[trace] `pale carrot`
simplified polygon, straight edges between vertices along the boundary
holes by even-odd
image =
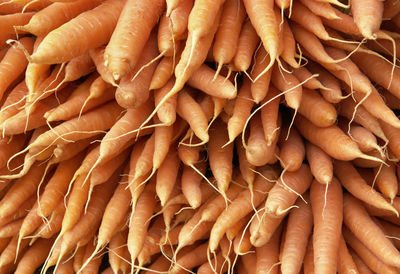
[[[337,262],[343,216],[343,197],[341,186],[337,179],[333,179],[327,190],[324,185],[321,184],[314,180],[312,184],[311,184],[310,197],[314,220],[313,239],[313,248],[316,255],[314,258],[314,262],[315,272],[332,273],[336,273]]]
[[[398,214],[397,210],[388,202],[376,191],[367,184],[354,167],[350,162],[338,161],[334,161],[334,172],[342,184],[352,195],[361,200],[378,208],[385,209],[394,212],[397,216]]]
[[[276,230],[274,234],[271,238],[266,244],[262,246],[256,247],[256,254],[257,258],[256,267],[256,272],[254,272],[258,274],[267,273],[272,273],[276,274],[279,273],[277,264],[279,260],[279,247],[281,231],[282,225],[280,228]]]
[[[162,206],[164,206],[169,197],[176,182],[180,165],[178,156],[175,150],[170,149],[166,157],[166,158],[160,166],[157,172],[156,187],[156,193],[160,200]]]
[[[309,1],[301,0],[301,3],[307,7],[309,9],[315,14],[322,17],[329,19],[338,19],[340,18],[336,15],[335,10],[329,3],[313,0]]]
[[[298,170],[301,166],[305,156],[305,147],[302,138],[297,130],[295,129],[290,130],[290,135],[287,125],[284,125],[280,136],[279,147],[280,147],[279,160],[281,165],[284,169],[282,176],[286,171],[293,172]]]
[[[108,44],[105,49],[104,58],[106,65],[113,75],[113,79],[117,81],[127,74],[130,70],[134,68],[149,37],[152,29],[156,24],[165,6],[165,2],[160,0],[148,2],[146,2],[135,0],[127,0],[119,17],[118,22]],[[146,12],[139,13],[138,10],[145,10]],[[135,28],[135,31],[130,31]]]
[[[368,0],[368,2],[363,2],[355,0],[351,4],[351,11],[356,25],[363,36],[368,39],[376,39],[376,32],[380,29],[380,25],[381,25],[384,7],[384,3],[380,1],[374,0]]]
[[[386,238],[382,230],[372,220],[365,209],[360,202],[349,194],[345,194],[343,202],[343,219],[345,224],[367,248],[380,260],[384,263],[389,265],[398,267],[400,255],[397,249],[393,245],[390,240]],[[374,235],[374,237],[370,237],[370,235]]]
[[[198,172],[205,175],[206,167],[206,162],[200,162],[195,165],[197,172],[192,168],[188,166],[184,166],[183,168],[181,180],[181,189],[189,204],[193,208],[198,208],[201,204],[202,200],[200,186],[202,182],[203,177]]]
[[[247,19],[244,23],[242,27],[238,42],[236,53],[233,60],[235,67],[240,71],[245,71],[249,68],[252,61],[252,57],[260,40],[260,39],[255,30],[249,19]]]
[[[240,139],[237,139],[235,143],[239,162],[239,169],[244,180],[246,181],[249,186],[252,186],[255,178],[255,171],[254,173],[255,166],[249,163],[249,162],[246,157],[246,151]]]
[[[112,0],[108,0],[93,9],[82,13],[47,35],[42,42],[35,53],[30,57],[31,61],[37,63],[46,63],[50,64],[67,62],[73,58],[81,55],[89,50],[100,46],[110,39],[112,33],[117,23],[117,19],[124,5],[125,1]]]
[[[311,172],[317,181],[322,184],[328,184],[332,181],[333,173],[333,168],[332,159],[322,150],[318,147],[308,142],[306,144],[306,157],[310,166]]]
[[[270,61],[270,57],[263,47],[255,53],[253,65],[251,72],[251,77],[258,80],[251,82],[251,93],[255,103],[258,103],[264,99],[268,92],[270,84],[272,69],[268,70],[269,71],[264,72],[265,68],[269,65]]]
[[[160,106],[157,112],[157,116],[161,122],[165,124],[166,125],[171,125],[175,122],[176,118],[177,96],[176,94],[166,100],[164,104]],[[154,102],[157,107],[163,99],[168,94],[169,90],[173,87],[175,79],[171,78],[163,87],[157,90],[155,90],[154,95]]]
[[[356,264],[357,268],[359,271],[359,273],[372,274],[374,273],[357,254],[353,249],[349,249],[349,251],[353,259],[355,264]]]

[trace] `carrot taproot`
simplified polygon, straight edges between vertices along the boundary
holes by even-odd
[[[351,5],[351,10],[354,20],[354,22],[363,36],[368,39],[376,39],[376,32],[380,29],[380,25],[381,25],[384,7],[384,3],[379,1],[371,0],[367,1],[369,2],[363,2],[363,4],[359,1],[353,1]]]
[[[311,172],[316,180],[322,184],[328,184],[332,181],[333,173],[333,167],[332,160],[320,147],[316,146],[311,143],[307,142],[306,145],[306,157],[310,166]]]
[[[311,78],[312,76],[312,73],[304,66],[302,67],[300,67],[293,70],[293,73],[299,81],[304,82],[303,86],[308,89],[312,90],[319,89],[323,90],[327,88],[322,85],[322,83],[316,78]],[[309,79],[310,77],[311,79],[307,81],[305,80]]]
[[[256,254],[257,258],[256,267],[256,272],[254,272],[258,274],[265,273],[278,273],[278,268],[277,264],[279,260],[279,248],[280,238],[282,229],[281,225],[280,228],[276,230],[274,234],[271,238],[269,242],[262,246],[256,247]]]
[[[157,90],[163,88],[167,83],[170,79],[171,77],[174,73],[174,69],[176,65],[180,58],[181,48],[179,48],[175,57],[166,57],[164,56],[158,64],[154,72],[150,83],[149,90]]]
[[[292,206],[295,202],[297,198],[303,194],[309,187],[312,180],[312,176],[308,165],[303,164],[295,171],[291,172],[287,172],[281,175],[277,182],[270,190],[267,198],[265,202],[265,213],[272,216],[279,217],[287,213]]]
[[[253,183],[255,178],[255,171],[254,173],[255,166],[249,163],[246,157],[246,151],[243,145],[239,139],[237,139],[235,144],[236,146],[239,163],[239,169],[243,178],[247,183],[250,187]]]
[[[25,31],[33,34],[40,37],[44,36],[53,30],[59,27],[81,13],[88,10],[92,9],[101,3],[103,1],[93,1],[86,0],[82,1],[77,1],[69,3],[57,3],[49,6],[41,10],[34,15],[29,22],[16,25],[19,27],[15,28],[19,31]]]
[[[350,272],[360,273],[357,271],[359,271],[353,259],[353,258],[348,249],[345,241],[343,237],[341,234],[338,252],[338,261],[337,268],[339,273],[352,273]]]
[[[305,255],[309,237],[312,232],[312,223],[313,225],[312,211],[310,205],[306,204],[301,200],[299,200],[295,203],[298,208],[294,208],[289,214],[288,220],[286,228],[285,237],[280,253],[281,269],[282,273],[298,273],[301,268],[301,264]]]
[[[59,204],[51,214],[49,220],[48,218],[48,223],[42,223],[36,231],[34,236],[38,238],[42,238],[49,239],[56,235],[61,229],[63,217],[65,212],[65,208],[64,204]]]
[[[330,4],[326,2],[322,2],[313,0],[309,1],[301,0],[301,3],[305,6],[315,14],[322,17],[329,19],[339,19],[339,18],[336,14],[334,9],[333,8]]]
[[[163,221],[163,219],[160,215],[149,228],[149,230],[145,240],[145,242],[141,251],[138,256],[139,267],[140,266],[142,266],[151,262],[151,256],[156,254],[160,252],[161,248],[161,246],[159,245],[162,233],[165,231],[165,225]]]
[[[343,195],[340,183],[334,178],[326,191],[325,186],[314,180],[312,184],[311,184],[310,197],[314,220],[313,239],[313,244],[314,254],[319,254],[314,257],[314,267],[316,272],[332,273],[336,273],[337,262],[340,239],[343,216]]]
[[[104,46],[89,50],[89,55],[93,62],[95,66],[97,71],[105,82],[109,84],[115,85],[115,82],[113,78],[110,70],[105,66],[104,61],[104,56],[105,48]]]
[[[24,254],[19,262],[15,273],[32,273],[43,263],[46,258],[49,251],[53,243],[51,239],[40,239],[34,243]]]
[[[193,248],[190,252],[179,258],[169,271],[173,274],[179,273],[186,269],[192,269],[197,266],[199,266],[204,263],[207,262],[207,250],[208,246],[207,242]]]
[[[244,9],[242,1],[230,0],[224,2],[223,11],[221,18],[220,26],[215,36],[215,39],[213,47],[213,55],[218,64],[217,73],[222,67],[222,65],[229,63],[233,58],[236,52],[236,49],[239,38],[241,28],[246,16],[246,13]]]
[[[157,111],[157,116],[160,120],[162,122],[166,125],[171,125],[175,122],[176,118],[177,96],[178,95],[173,95],[165,101],[165,102],[162,106],[161,105]],[[174,83],[174,79],[170,79],[163,87],[159,89],[154,92],[154,97],[155,105],[158,106],[163,99],[168,94],[169,90],[173,87]]]
[[[261,40],[265,49],[269,53],[270,59],[269,64],[265,67],[264,71],[260,73],[257,77],[258,78],[272,68],[273,65],[278,56],[279,46],[278,27],[277,18],[275,18],[275,14],[273,9],[274,5],[274,1],[245,0],[243,2],[247,13],[253,26]]]
[[[342,160],[352,160],[356,158],[368,159],[372,160],[379,161],[379,159],[365,154],[360,151],[356,143],[342,131],[338,127],[333,125],[328,127],[322,128],[316,126],[305,118],[300,115],[298,115],[295,120],[295,124],[297,128],[304,137],[309,141],[323,150],[330,156],[335,159]]]
[[[243,24],[239,37],[238,42],[237,49],[235,55],[233,59],[234,65],[239,71],[246,71],[250,66],[254,52],[260,40],[260,39],[250,20],[248,18]]]
[[[233,143],[225,146],[223,145],[228,142],[228,133],[225,124],[218,119],[210,129],[210,139],[208,143],[208,154],[210,167],[213,174],[217,182],[218,189],[224,193],[225,193],[229,186],[232,176]]]
[[[19,251],[20,252],[24,250],[27,246],[30,240],[26,239],[22,240],[19,246],[19,250],[18,251],[17,249],[17,243],[18,237],[14,236],[8,244],[7,246],[2,252],[0,256],[0,267],[6,266],[6,265],[11,263],[16,259],[17,253]]]
[[[145,2],[134,0],[127,0],[119,17],[118,22],[111,36],[110,41],[106,47],[104,55],[104,59],[107,67],[111,72],[115,81],[117,81],[127,74],[130,70],[134,68],[137,63],[141,53],[150,35],[151,30],[156,24],[165,6],[164,1],[159,1]],[[136,30],[133,33],[131,30],[132,28]],[[140,28],[136,27],[140,25]]]
[[[90,49],[98,47],[102,45],[109,40],[114,29],[117,23],[117,19],[124,5],[125,1],[108,0],[93,9],[82,13],[48,34],[43,40],[34,54],[30,56],[31,61],[35,63],[45,63],[50,64],[67,62],[75,57],[79,56],[86,52]]]
[[[172,28],[171,26],[172,24],[170,18],[167,17],[165,13],[163,13],[163,14],[160,18],[158,26],[157,34],[157,38],[158,50],[162,56],[169,57],[173,57],[175,54],[175,48],[177,44],[180,44],[180,42],[176,41],[174,36],[172,32]]]
[[[264,99],[268,92],[270,84],[271,79],[272,69],[264,73],[264,70],[268,65],[270,61],[270,58],[268,54],[265,49],[261,48],[255,54],[253,66],[251,72],[251,77],[256,80],[251,83],[251,91],[252,97],[257,104]]]
[[[369,204],[373,205],[378,208],[385,209],[391,211],[397,215],[398,213],[396,209],[382,197],[380,193],[371,188],[360,175],[354,167],[350,162],[338,161],[334,161],[334,172],[344,187],[357,198]]]
[[[303,88],[302,99],[299,107],[297,111],[309,120],[315,125],[321,127],[326,127],[330,126],[334,124],[337,118],[337,113],[334,105],[324,100],[317,92],[310,90],[306,88]]]
[[[349,251],[353,259],[356,266],[360,273],[363,273],[370,274],[374,273],[357,254],[352,248],[349,248]]]
[[[374,223],[363,206],[359,201],[349,194],[345,194],[343,200],[343,220],[345,224],[355,236],[358,239],[380,260],[384,263],[390,266],[398,267],[399,263],[399,252],[393,245],[390,240],[386,238],[383,232],[378,225]],[[374,237],[370,237],[370,235],[374,235]]]
[[[364,152],[369,152],[373,150],[377,150],[378,152],[382,152],[381,148],[377,143],[376,137],[374,136],[372,132],[365,128],[361,126],[351,126],[349,132],[350,136],[356,141],[359,146],[360,150]]]
[[[226,80],[223,76],[219,75],[215,76],[217,72],[208,67],[207,65],[203,64],[195,71],[188,80],[187,83],[191,86],[204,92],[210,95],[222,98],[232,99],[236,97],[236,89],[234,85],[230,81]]]
[[[130,223],[129,232],[127,242],[131,258],[131,262],[135,262],[136,259],[142,249],[149,225],[149,218],[152,216],[156,201],[155,202],[154,195],[154,185],[150,184],[151,185],[147,185],[145,189],[139,197],[137,203],[129,221]],[[144,224],[139,226],[134,224],[139,224],[137,223]]]
[[[376,178],[376,184],[381,193],[392,201],[393,201],[397,194],[398,190],[398,183],[396,173],[396,166],[392,163],[388,163],[388,166],[383,166],[380,168],[375,168],[374,171],[377,177]]]
[[[287,171],[293,172],[300,168],[305,156],[305,147],[302,139],[299,133],[296,129],[292,129],[289,135],[289,130],[287,125],[284,125],[280,136],[282,137],[279,143],[280,151],[279,156],[279,160],[281,165],[284,169],[283,173]]]
[[[156,186],[156,191],[157,195],[160,199],[161,205],[165,205],[166,202],[170,196],[177,179],[179,168],[179,159],[176,151],[171,149],[167,154],[166,158],[160,166],[157,173]]]
[[[7,238],[12,237],[17,235],[20,228],[23,222],[26,218],[25,216],[25,219],[23,218],[13,221],[5,225],[0,228],[0,238]]]
[[[202,201],[201,193],[200,188],[200,183],[202,182],[203,176],[199,175],[197,171],[188,166],[184,166],[183,169],[181,179],[181,184],[182,192],[185,196],[189,204],[193,208],[198,208]],[[206,162],[200,162],[194,165],[200,173],[204,174],[206,170]]]
[[[254,183],[254,194],[251,196],[250,190],[246,190],[239,194],[239,196],[229,204],[228,208],[220,214],[213,227],[210,234],[209,244],[209,248],[211,252],[215,251],[220,240],[226,231],[230,226],[234,224],[253,210],[253,207],[256,207],[264,200],[266,195],[265,192],[272,188],[272,184],[265,180],[275,180],[276,176],[275,172],[269,166],[265,166],[261,172],[262,176],[259,175],[256,179]],[[252,203],[247,202],[252,198]],[[233,216],[234,211],[236,213]]]
[[[262,166],[269,162],[274,156],[275,149],[278,139],[277,137],[269,146],[264,134],[263,125],[260,115],[256,115],[250,122],[250,133],[247,147],[245,147],[246,151],[246,157],[250,164],[257,166]],[[280,125],[281,121],[278,116],[278,125]]]
[[[0,123],[2,123],[7,119],[11,117],[15,114],[19,112],[20,108],[25,105],[25,99],[28,93],[28,89],[26,85],[25,81],[22,81],[13,88],[7,96],[3,97],[4,101],[1,107],[0,112]]]

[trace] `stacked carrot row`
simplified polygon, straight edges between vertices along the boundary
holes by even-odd
[[[400,273],[400,188],[400,121],[396,116],[400,107],[400,71],[396,62],[399,54],[400,2],[396,0],[354,0],[349,4],[334,0],[166,0],[73,0],[65,1],[35,0],[0,0],[0,180],[0,273],[33,273],[39,268],[43,274],[50,269],[58,273],[132,273],[140,270],[146,273],[351,273]]]

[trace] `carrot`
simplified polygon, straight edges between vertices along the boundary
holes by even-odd
[[[277,18],[275,18],[274,9],[273,11],[274,2],[271,0],[267,1],[251,0],[244,0],[244,5],[250,19],[259,37],[260,37],[266,52],[268,52],[270,56],[270,61],[267,67],[259,74],[257,78],[267,72],[273,65],[278,56],[279,46],[278,29]]]
[[[2,252],[0,256],[0,267],[6,266],[6,265],[11,263],[16,259],[17,253],[17,241],[18,237],[14,236],[8,244],[7,246]],[[19,250],[20,252],[24,250],[27,246],[29,241],[28,239],[24,239],[19,246]]]
[[[285,71],[280,72],[279,67],[275,67],[272,72],[271,80],[274,86],[279,90],[283,92],[291,89],[290,92],[285,93],[285,99],[288,106],[293,109],[297,112],[301,102],[302,94],[302,87],[299,82],[295,76]]]
[[[105,47],[103,46],[101,47],[89,50],[89,55],[95,65],[97,71],[101,76],[104,81],[109,84],[115,85],[115,83],[111,73],[104,63],[104,57]]]
[[[7,119],[11,117],[15,114],[19,112],[20,108],[25,105],[25,98],[28,93],[28,90],[24,80],[18,84],[5,96],[3,98],[4,101],[1,107],[0,114],[0,123],[2,123]]]
[[[7,238],[12,237],[18,235],[18,232],[22,224],[22,223],[26,218],[25,216],[25,219],[22,218],[11,222],[5,225],[0,228],[0,238]]]
[[[262,48],[256,52],[253,66],[251,71],[251,75],[253,79],[258,79],[251,83],[251,93],[255,103],[259,103],[262,99],[263,100],[268,92],[271,78],[272,70],[265,72],[263,71],[268,65],[270,61],[268,53]]]
[[[304,67],[300,67],[293,70],[293,73],[299,81],[304,82],[303,86],[308,89],[312,90],[316,89],[320,89],[323,90],[328,88],[324,87],[322,83],[316,78],[310,78],[312,77],[312,73],[307,68],[303,66]],[[305,80],[310,79],[307,81]]]
[[[5,167],[7,163],[11,156],[12,156],[16,153],[23,147],[26,140],[26,136],[22,134],[23,135],[18,135],[11,137],[0,138],[0,168],[1,168]]]
[[[16,33],[14,29],[14,26],[22,24],[26,24],[34,14],[34,13],[30,12],[22,14],[23,13],[17,13],[2,15],[0,17],[0,23],[2,26],[2,31],[0,35],[0,46],[3,47],[5,46],[8,39],[15,39],[16,37]]]
[[[312,222],[313,224],[311,207],[307,204],[300,200],[295,203],[298,208],[293,209],[289,214],[287,226],[285,234],[285,239],[283,245],[281,249],[280,260],[282,262],[281,267],[281,271],[284,273],[298,273],[301,267],[302,260],[305,254],[309,236],[311,235],[312,229]]]
[[[338,262],[337,266],[339,274],[340,273],[348,273],[352,272],[359,273],[356,265],[351,254],[350,253],[346,245],[346,243],[343,237],[343,235],[341,235],[340,240],[338,254]]]
[[[155,205],[154,192],[154,187],[150,183],[145,189],[139,197],[135,206],[129,222],[130,222],[128,238],[127,243],[131,258],[131,262],[135,262],[136,259],[142,249],[149,225],[149,220],[153,213]],[[139,224],[139,223],[144,225],[132,225],[135,224]]]
[[[397,216],[398,214],[397,210],[384,199],[380,194],[370,187],[360,175],[351,163],[347,162],[339,161],[334,161],[334,170],[335,174],[338,178],[343,186],[351,193],[357,198],[361,200],[378,208],[385,209],[395,213]]]
[[[265,213],[275,217],[279,217],[287,213],[292,206],[295,202],[297,198],[303,194],[309,187],[312,180],[312,176],[310,170],[308,166],[303,163],[296,171],[292,172],[286,172],[284,175],[282,174],[278,181],[272,188],[269,192],[268,196],[265,203]]]
[[[119,105],[125,108],[136,108],[144,103],[148,100],[149,96],[149,89],[150,83],[152,76],[157,64],[154,59],[158,54],[156,41],[154,33],[153,33],[146,44],[144,49],[140,56],[134,69],[121,78],[120,82],[115,94],[115,97]]]
[[[287,21],[288,20],[283,19],[283,27],[281,37],[282,35],[282,42],[284,46],[281,50],[280,57],[293,68],[300,68],[300,66],[299,62],[297,62],[295,58],[298,58],[302,59],[300,55],[296,53],[296,42],[294,38],[293,33]]]
[[[314,258],[313,241],[313,237],[310,237],[307,247],[304,259],[303,266],[304,273],[314,273]]]
[[[191,128],[199,139],[205,143],[209,141],[208,126],[207,119],[203,111],[200,106],[189,93],[187,89],[180,92],[178,96],[177,108],[177,112],[182,118],[188,122]]]
[[[321,127],[326,127],[331,126],[335,123],[337,116],[336,110],[334,106],[330,103],[324,100],[318,93],[308,89],[303,88],[302,99],[300,105],[298,109],[299,113],[301,114],[309,120],[315,125]]]
[[[181,50],[181,46],[178,50],[175,58],[171,57],[166,57],[164,56],[158,64],[154,72],[150,83],[149,90],[155,90],[163,88],[167,83],[170,79],[174,72],[174,68],[175,68],[177,62],[179,62]],[[171,84],[171,86],[168,90],[173,86]],[[191,1],[186,1],[189,2]]]
[[[351,3],[351,11],[356,25],[363,36],[368,39],[375,39],[376,35],[375,33],[379,30],[382,20],[384,5],[381,1],[370,0],[367,2],[362,2],[365,4],[361,4],[361,2],[356,0]]]
[[[0,63],[0,73],[1,77],[0,86],[0,97],[2,97],[4,93],[13,81],[17,79],[20,74],[24,71],[28,63],[22,50],[20,47],[25,48],[30,54],[33,49],[33,39],[29,37],[25,37],[20,39],[18,45],[14,45],[8,50],[6,54],[3,58]]]
[[[381,148],[377,143],[376,137],[374,136],[372,132],[365,128],[361,126],[352,126],[349,131],[350,136],[356,141],[361,151],[365,152],[370,152],[373,150],[375,150],[382,153],[382,149]]]
[[[343,202],[342,190],[339,182],[335,178],[329,185],[327,191],[323,185],[314,180],[312,184],[311,184],[310,197],[314,220],[313,241],[313,245],[314,251],[317,256],[314,256],[314,266],[317,273],[323,272],[324,273],[336,273],[336,266],[339,247],[342,223],[343,217],[342,212]]]
[[[119,233],[114,236],[110,241],[109,247],[110,251],[109,259],[110,265],[112,269],[114,272],[118,272],[122,263],[122,261],[124,250],[128,234],[128,229],[125,229]]]
[[[236,147],[238,156],[239,164],[239,169],[243,178],[248,184],[250,186],[252,186],[255,178],[255,174],[253,171],[255,168],[255,166],[249,163],[246,157],[246,151],[243,146],[240,140],[238,138],[236,141]]]
[[[172,274],[179,273],[184,270],[189,269],[189,270],[206,262],[207,262],[207,250],[208,246],[207,243],[204,243],[192,249],[192,250],[177,260],[175,264],[173,265],[169,271]]]
[[[242,1],[233,0],[229,0],[224,3],[223,12],[221,18],[220,26],[217,32],[215,37],[215,41],[213,47],[213,55],[218,64],[217,72],[219,72],[223,64],[227,64],[232,60],[235,55],[240,33],[241,28],[246,16],[246,13],[244,9]]]
[[[174,95],[169,98],[166,101],[162,106],[160,106],[157,112],[157,116],[161,122],[165,124],[166,125],[171,125],[175,122],[176,118],[177,95]],[[154,92],[154,97],[155,105],[158,106],[163,98],[168,95],[167,94],[174,84],[174,79],[170,79],[163,87],[159,89]]]
[[[310,166],[311,172],[317,181],[322,184],[328,184],[332,181],[333,173],[333,168],[332,159],[322,150],[318,147],[308,142],[306,144],[306,157]]]
[[[226,192],[229,186],[230,182],[232,178],[232,170],[233,148],[233,143],[226,146],[223,145],[228,142],[228,133],[226,129],[226,125],[218,119],[210,129],[210,139],[208,143],[208,152],[210,167],[213,174],[217,182],[218,189],[224,193]]]
[[[63,161],[68,160],[79,154],[79,153],[87,148],[92,142],[97,140],[101,136],[97,135],[93,137],[77,141],[73,143],[69,143],[64,145],[58,145],[54,150],[52,159],[49,161],[52,163],[59,163]]]
[[[385,165],[378,169],[379,168],[374,168],[374,172],[376,175],[376,184],[381,193],[392,201],[393,201],[396,196],[398,192],[398,184],[396,174],[396,166],[392,163],[388,163],[388,166]]]
[[[163,221],[163,219],[160,215],[154,222],[150,227],[143,247],[138,257],[139,266],[141,266],[147,264],[151,262],[151,256],[156,254],[160,252],[161,247],[159,243],[160,243],[161,236],[164,231],[165,231],[165,225]]]
[[[182,193],[184,194],[189,204],[193,208],[198,208],[201,204],[202,200],[200,188],[200,184],[202,181],[203,177],[197,173],[198,172],[188,166],[184,166],[183,168],[181,180]],[[201,162],[195,165],[197,170],[203,174],[205,173],[206,169],[206,162]]]
[[[88,256],[90,260],[83,268],[82,266],[81,272],[85,274],[96,273],[98,273],[100,269],[100,265],[101,265],[104,254],[101,254],[93,258],[90,258],[89,256],[91,255],[95,248],[94,244],[90,242],[86,247],[85,251],[85,255],[83,259],[83,261],[87,260],[88,258]]]
[[[357,158],[368,159],[372,160],[379,161],[376,157],[372,157],[362,153],[358,148],[357,144],[353,141],[346,135],[336,126],[332,126],[323,128],[318,127],[313,124],[305,118],[300,115],[296,117],[295,124],[297,128],[304,137],[309,141],[323,150],[330,156],[335,159],[345,161],[351,160]]]
[[[211,69],[207,65],[203,64],[192,74],[187,83],[191,86],[204,92],[210,95],[222,98],[232,99],[236,97],[236,88],[231,82],[226,80],[223,76],[217,75],[218,71],[216,72]],[[216,75],[216,77],[213,76]]]
[[[277,264],[279,260],[278,255],[279,257],[279,246],[281,231],[282,226],[276,230],[269,242],[262,246],[256,248],[257,263],[256,264],[256,273],[278,273],[278,269]]]
[[[37,237],[49,239],[56,235],[61,229],[63,217],[65,212],[65,208],[64,204],[59,204],[51,214],[48,223],[42,223],[40,227],[36,230],[35,235],[35,237]]]
[[[181,43],[177,41],[176,42],[174,36],[172,32],[172,28],[171,26],[172,24],[170,18],[167,17],[165,13],[161,16],[158,26],[157,35],[157,39],[158,49],[160,53],[160,55],[167,57],[173,57],[175,54],[176,45]]]
[[[350,248],[349,251],[353,259],[355,264],[356,264],[357,268],[359,271],[359,273],[363,273],[370,274],[375,273],[371,271],[371,270],[365,263],[357,254],[354,250]]]
[[[253,118],[250,122],[250,135],[248,141],[248,145],[246,149],[246,157],[250,164],[257,166],[262,166],[269,162],[274,156],[275,149],[278,139],[277,137],[269,146],[264,134],[261,119],[259,115]],[[281,123],[278,117],[278,126]]]
[[[170,149],[165,159],[158,169],[156,183],[156,193],[160,200],[162,206],[164,206],[170,195],[175,184],[179,169],[179,159],[177,153],[172,149]]]
[[[25,31],[33,34],[40,37],[44,36],[53,30],[59,27],[81,13],[88,10],[92,9],[97,6],[102,2],[100,1],[91,1],[86,0],[82,1],[77,1],[70,3],[57,3],[49,6],[36,13],[31,19],[27,25],[22,24],[24,23],[16,25],[20,25],[16,28],[19,31]]]
[[[385,236],[382,230],[372,220],[365,209],[358,200],[348,194],[345,193],[343,203],[343,219],[345,224],[367,248],[380,260],[386,264],[398,267],[400,255],[398,251],[389,240]],[[371,233],[375,236],[370,238]]]
[[[260,39],[255,30],[249,19],[247,19],[243,24],[239,37],[237,44],[237,49],[233,61],[236,68],[240,71],[246,71],[250,66],[252,59],[253,54],[256,49],[258,43],[259,43]]]
[[[106,47],[104,55],[104,59],[109,70],[111,71],[113,78],[117,81],[127,74],[130,70],[134,68],[147,41],[150,35],[151,30],[155,25],[165,6],[164,1],[159,1],[146,2],[134,0],[127,0],[119,17],[118,22],[112,34],[110,41]],[[134,32],[130,31],[135,28]],[[141,10],[144,12],[136,12]],[[137,28],[138,24],[141,28]]]
[[[336,15],[335,10],[330,4],[326,2],[322,2],[314,0],[309,1],[301,0],[301,3],[309,9],[315,14],[322,17],[329,19],[338,19],[340,18]]]
[[[387,143],[388,140],[377,118],[371,115],[366,108],[362,105],[358,106],[354,116],[354,121],[361,125],[373,133]],[[343,116],[350,120],[353,116],[354,111],[356,104],[350,97],[341,101],[338,108],[338,113]]]
[[[53,243],[53,239],[40,239],[34,243],[25,253],[22,257],[15,272],[16,273],[32,273],[43,263],[46,258],[49,251]]]
[[[398,136],[400,135],[400,131],[399,129],[394,127],[386,122],[379,120],[379,123],[383,130],[385,136],[387,137],[388,141],[388,145],[391,150],[395,155],[397,157],[399,157],[400,155],[400,151],[397,145],[398,140],[397,137]]]
[[[211,46],[221,15],[220,9],[217,9],[217,16],[213,16],[213,12],[208,11],[209,6],[207,9],[207,16],[215,19],[209,21],[201,16],[197,19],[195,15],[192,23],[189,15],[189,24],[188,25],[189,33],[187,41],[180,60],[175,69],[175,74],[176,80],[173,86],[157,104],[154,110],[142,124],[141,127],[148,123],[163,105],[165,103],[178,92],[182,89],[184,85],[190,77],[201,65],[206,59],[208,50]],[[210,31],[202,38],[200,33],[192,33],[191,29],[197,24],[202,24],[196,21],[201,17],[206,23],[211,24],[211,27],[207,29],[207,25],[203,25],[196,31],[200,31],[206,29]],[[201,7],[205,3],[199,2],[199,4],[192,9],[191,14],[195,10],[199,9],[201,12]],[[220,5],[219,1],[209,1],[213,4]]]
[[[246,190],[239,194],[239,196],[234,200],[232,202],[225,211],[222,212],[216,221],[211,231],[209,241],[209,248],[211,252],[215,251],[220,240],[226,231],[230,226],[234,224],[249,213],[253,208],[258,206],[265,198],[265,192],[272,188],[272,184],[266,183],[264,178],[267,178],[269,180],[274,180],[276,177],[275,171],[266,165],[261,172],[263,176],[258,176],[254,183],[254,194],[251,196],[250,190]],[[252,198],[252,203],[247,202]]]
[[[233,141],[243,130],[246,121],[250,114],[251,109],[254,103],[251,99],[250,88],[250,82],[248,79],[244,79],[243,83],[240,89],[234,105],[233,113],[228,122],[227,126],[228,130],[229,142],[233,142]]]
[[[13,1],[12,2],[8,0],[1,0],[1,5],[0,14],[4,14],[17,13],[22,12],[23,8],[24,10],[24,5]],[[51,1],[43,0],[39,1],[37,1],[33,3],[26,7],[26,11],[38,10],[42,9],[47,6],[48,6],[53,3]]]
[[[100,46],[110,39],[112,33],[117,23],[117,19],[125,2],[126,1],[108,0],[93,9],[82,13],[48,34],[43,40],[34,54],[30,56],[31,62],[38,63],[45,63],[50,64],[67,62],[73,58],[81,55],[89,50]]]
[[[296,129],[291,130],[289,135],[288,126],[284,125],[281,136],[282,137],[279,143],[280,149],[279,158],[281,165],[284,169],[283,173],[287,171],[294,172],[300,168],[305,156],[305,149],[303,141],[300,135]],[[288,136],[285,140],[283,136]]]

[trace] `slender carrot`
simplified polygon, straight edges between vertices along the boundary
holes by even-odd
[[[252,57],[260,40],[260,39],[251,22],[248,18],[244,23],[242,27],[238,42],[236,53],[233,60],[235,67],[240,71],[245,71],[249,68],[252,61]]]
[[[279,157],[280,163],[284,170],[284,171],[288,171],[293,172],[300,168],[305,156],[305,147],[302,139],[299,133],[296,129],[292,129],[289,135],[289,130],[287,126],[288,125],[284,125],[281,136],[282,137],[279,143],[280,150]],[[285,140],[285,136],[287,136]]]
[[[265,68],[269,65],[270,59],[268,54],[265,49],[261,48],[255,54],[253,65],[251,72],[251,77],[258,80],[251,83],[251,93],[255,103],[258,103],[264,99],[268,92],[271,78],[272,70],[268,70],[267,72],[264,72]]]
[[[328,184],[332,181],[333,173],[333,167],[332,160],[322,149],[308,142],[306,144],[306,157],[310,166],[311,172],[317,181],[322,184]]]
[[[353,272],[355,273],[359,273],[358,269],[355,263],[351,254],[350,254],[345,241],[343,237],[343,235],[341,235],[340,240],[338,252],[338,262],[337,266],[339,274],[340,273],[349,273]]]
[[[254,272],[258,274],[265,273],[273,273],[277,274],[279,272],[277,264],[279,260],[279,247],[281,231],[282,226],[276,230],[269,242],[262,246],[256,247],[257,262],[256,265],[256,272]]]

